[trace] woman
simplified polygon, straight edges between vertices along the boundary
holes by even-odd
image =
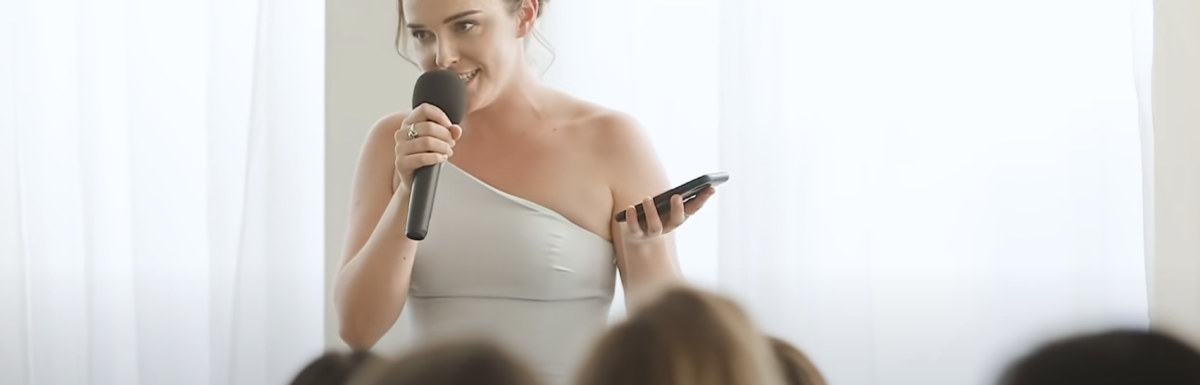
[[[371,367],[355,376],[351,384],[356,385],[473,385],[478,384],[501,385],[540,385],[539,379],[532,373],[524,363],[513,357],[505,350],[485,341],[467,339],[424,346],[392,362]]]
[[[660,299],[631,315],[629,319],[607,332],[595,348],[578,377],[577,385],[783,385],[782,373],[768,343],[741,308],[727,299],[705,292],[683,288],[668,290]]]
[[[550,385],[566,382],[585,348],[604,326],[614,290],[615,266],[632,304],[647,287],[680,279],[671,233],[715,193],[711,188],[686,204],[676,195],[670,215],[662,219],[651,209],[644,227],[613,222],[614,214],[643,202],[671,187],[652,146],[637,123],[625,115],[574,98],[540,83],[525,64],[524,45],[547,0],[400,0],[401,40],[414,48],[414,61],[424,70],[442,68],[457,72],[465,80],[468,99],[467,116],[454,126],[440,109],[427,105],[383,117],[368,134],[355,175],[344,254],[334,291],[343,340],[356,349],[370,349],[403,312],[412,317],[417,338],[427,340],[473,334],[496,340],[531,364]],[[403,235],[413,169],[444,162],[428,238],[418,244]]]

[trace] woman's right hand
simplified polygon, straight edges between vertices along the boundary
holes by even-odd
[[[445,113],[437,107],[429,104],[422,104],[410,112],[394,135],[395,145],[395,153],[394,164],[402,186],[410,189],[414,170],[421,167],[437,164],[446,161],[453,153],[452,149],[462,133],[462,128],[450,122]]]

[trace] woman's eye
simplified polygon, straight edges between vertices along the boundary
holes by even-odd
[[[416,30],[412,32],[412,35],[415,39],[419,40],[423,40],[429,37],[430,34],[426,31],[420,30]]]
[[[458,30],[461,31],[467,31],[472,29],[476,27],[477,25],[476,23],[468,21],[464,21],[457,24]]]

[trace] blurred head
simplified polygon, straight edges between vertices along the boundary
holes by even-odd
[[[780,373],[767,342],[739,306],[722,297],[693,289],[673,288],[631,315],[628,319],[610,330],[600,340],[579,374],[578,385],[777,385],[782,384]]]
[[[526,78],[525,51],[524,40],[534,33],[534,23],[541,14],[542,8],[550,0],[399,0],[399,25],[397,33],[397,45],[403,51],[412,51],[411,59],[424,71],[435,69],[447,69],[457,73],[467,82],[468,113],[491,103],[507,87]]]
[[[467,385],[482,384],[505,385],[538,385],[540,381],[526,365],[495,345],[482,341],[469,340],[430,345],[413,351],[394,361],[377,366],[364,372],[354,379],[353,385]]]
[[[1200,384],[1200,353],[1191,347],[1171,337],[1162,334],[1137,331],[1115,331],[1105,333],[1073,337],[1049,343],[1017,361],[1001,379],[1000,385],[1169,385]]]
[[[782,371],[785,381],[787,385],[826,385],[826,382],[821,373],[806,355],[793,345],[779,338],[770,337],[769,341]]]
[[[328,352],[310,363],[292,380],[291,385],[344,385],[358,369],[379,360],[371,352],[355,352],[351,353],[335,352]]]

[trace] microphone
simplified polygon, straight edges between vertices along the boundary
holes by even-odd
[[[416,82],[412,99],[413,108],[426,103],[439,108],[446,114],[452,124],[460,124],[466,112],[466,92],[464,82],[453,72],[446,70],[435,70],[423,73]],[[434,205],[435,196],[442,165],[438,164],[420,167],[414,171],[410,193],[410,201],[406,227],[406,236],[412,240],[420,241],[426,238]]]

